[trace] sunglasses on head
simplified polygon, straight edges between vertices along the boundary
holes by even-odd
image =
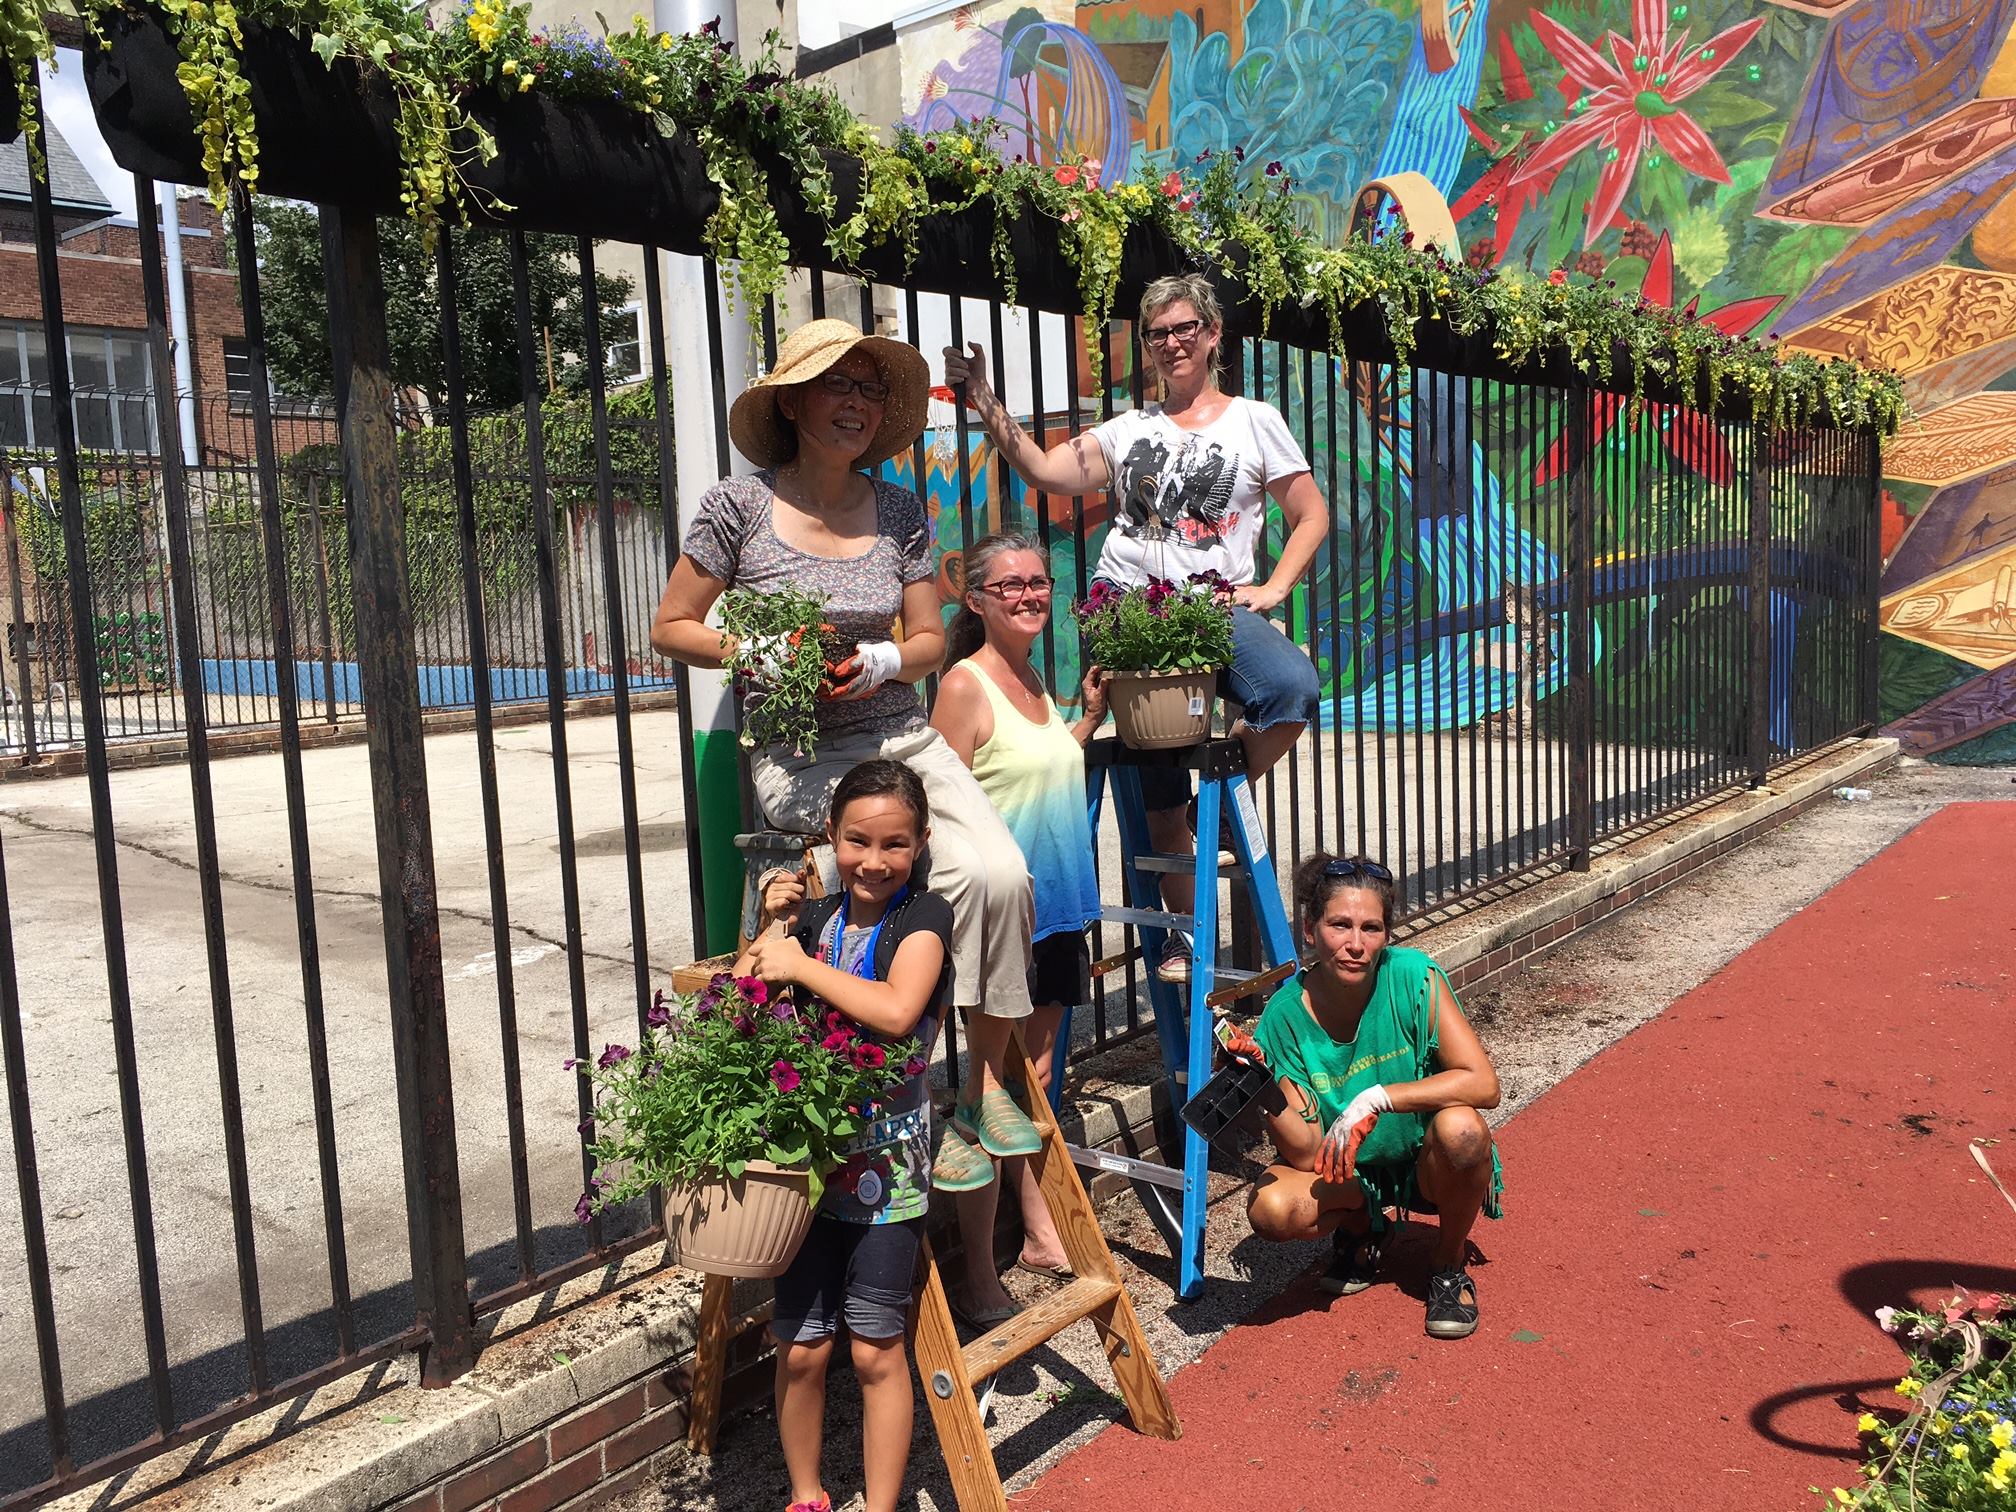
[[[1339,881],[1361,876],[1380,882],[1391,883],[1395,880],[1392,872],[1384,865],[1365,859],[1335,859],[1324,865],[1323,874],[1326,879]]]

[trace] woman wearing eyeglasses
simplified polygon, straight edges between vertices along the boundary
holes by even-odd
[[[1089,669],[1082,687],[1083,715],[1073,724],[1058,708],[1032,660],[1032,648],[1050,620],[1054,586],[1047,556],[1038,540],[1001,533],[977,540],[964,554],[964,604],[948,629],[950,667],[940,681],[931,720],[1001,814],[1027,861],[1035,891],[1031,982],[1032,1014],[1023,1027],[1026,1047],[1046,1091],[1062,1009],[1088,1001],[1091,962],[1085,928],[1099,917],[1101,905],[1088,818],[1083,747],[1105,717],[1104,677]],[[962,1195],[959,1208],[968,1275],[954,1305],[974,1327],[992,1327],[1018,1310],[994,1272],[992,1240],[998,1184]],[[1025,1233],[1018,1268],[1048,1277],[1070,1279],[1071,1269],[1035,1175],[1025,1160],[1013,1168]],[[953,1119],[971,1126],[972,1114],[962,1106]]]
[[[1432,1210],[1439,1216],[1428,1276],[1426,1333],[1445,1340],[1466,1337],[1478,1326],[1477,1288],[1464,1266],[1467,1241],[1479,1212],[1499,1218],[1502,1173],[1491,1130],[1481,1113],[1501,1100],[1497,1074],[1440,968],[1424,952],[1389,944],[1395,894],[1393,874],[1375,861],[1317,855],[1298,866],[1294,883],[1295,920],[1306,950],[1303,972],[1273,994],[1252,1034],[1234,1034],[1231,1052],[1263,1061],[1277,1076],[1289,1106],[1269,1121],[1277,1158],[1258,1180],[1247,1211],[1256,1235],[1283,1242],[1333,1235],[1334,1254],[1319,1283],[1332,1294],[1350,1295],[1372,1286],[1390,1227],[1387,1211]]]
[[[1157,279],[1144,293],[1138,312],[1147,364],[1161,384],[1162,397],[1046,450],[1023,432],[987,383],[985,354],[976,343],[967,354],[946,349],[946,382],[958,386],[1009,464],[1028,486],[1071,497],[1110,488],[1115,507],[1093,577],[1122,588],[1216,572],[1235,586],[1233,664],[1220,676],[1220,694],[1244,708],[1236,732],[1245,746],[1249,774],[1257,778],[1291,749],[1315,713],[1319,684],[1309,658],[1263,617],[1286,601],[1330,531],[1330,511],[1286,422],[1272,406],[1227,394],[1217,384],[1223,335],[1221,310],[1208,280],[1194,274]],[[1140,773],[1151,841],[1160,852],[1187,854],[1193,843],[1186,807],[1190,794],[1187,772],[1147,767]],[[1256,582],[1256,551],[1270,499],[1279,505],[1289,531],[1280,558],[1264,582]],[[1174,935],[1158,971],[1166,981],[1188,980],[1189,946]],[[1172,875],[1163,881],[1164,902],[1172,911],[1190,911],[1194,883]]]
[[[782,831],[822,833],[832,792],[844,773],[871,757],[904,761],[923,778],[933,822],[927,860],[931,888],[953,907],[953,1002],[968,1013],[976,1136],[987,1155],[1004,1158],[1034,1154],[1041,1141],[1000,1083],[1010,1026],[1031,1013],[1028,982],[1032,884],[1015,841],[966,766],[928,723],[915,684],[941,666],[945,642],[925,507],[915,494],[865,472],[914,444],[925,424],[930,378],[923,355],[906,343],[865,335],[845,321],[821,319],[802,325],[782,342],[772,369],[735,400],[729,426],[736,448],[762,470],[722,480],[699,499],[653,622],[651,642],[659,652],[699,667],[721,667],[735,650],[732,638],[705,623],[709,611],[728,587],[812,592],[851,651],[833,671],[830,689],[818,705],[816,748],[801,755],[776,745],[752,753],[751,782],[765,819]],[[987,1158],[948,1130],[933,1174],[936,1185],[958,1191],[994,1180]]]

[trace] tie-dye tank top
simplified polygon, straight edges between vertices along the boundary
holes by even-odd
[[[1084,753],[1055,702],[1046,699],[1048,719],[1040,726],[1021,713],[980,666],[969,664],[967,669],[984,690],[994,714],[993,733],[974,753],[972,772],[1022,850],[1034,885],[1035,915],[1033,939],[1084,928],[1098,917],[1101,906],[1087,810]]]

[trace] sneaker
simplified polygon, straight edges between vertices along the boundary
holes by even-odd
[[[1478,1327],[1478,1311],[1476,1287],[1468,1272],[1460,1268],[1434,1273],[1429,1277],[1425,1330],[1429,1336],[1441,1339],[1459,1339],[1469,1336]]]
[[[1175,984],[1186,984],[1190,979],[1191,951],[1188,942],[1180,935],[1172,934],[1166,942],[1161,959],[1156,968],[1156,975],[1163,982]]]
[[[1368,1232],[1352,1233],[1340,1228],[1333,1236],[1333,1257],[1318,1281],[1319,1288],[1329,1294],[1339,1296],[1355,1295],[1375,1283],[1381,1248],[1380,1238]]]

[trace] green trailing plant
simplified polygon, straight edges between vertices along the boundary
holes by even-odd
[[[775,592],[731,588],[721,596],[721,626],[733,640],[724,664],[745,696],[745,716],[741,744],[746,748],[781,743],[800,755],[814,748],[817,736],[816,703],[846,649],[825,617],[825,602],[816,596],[788,589]]]
[[[1205,573],[1179,585],[1155,578],[1142,586],[1121,590],[1099,581],[1076,610],[1083,663],[1110,672],[1201,672],[1226,667],[1232,660],[1231,585],[1216,573]]]
[[[809,995],[722,973],[700,994],[672,997],[657,993],[639,1046],[608,1045],[594,1061],[567,1061],[592,1086],[593,1116],[583,1126],[596,1170],[575,1211],[579,1220],[670,1183],[740,1177],[752,1160],[810,1169],[815,1206],[827,1176],[842,1165],[840,1150],[865,1128],[875,1102],[927,1069],[916,1039],[887,1044],[862,1037],[847,1018]]]

